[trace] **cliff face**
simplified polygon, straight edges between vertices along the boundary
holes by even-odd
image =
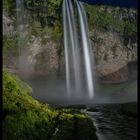
[[[46,3],[35,1],[29,0],[31,1],[25,1],[26,21],[25,28],[26,26],[26,32],[25,37],[23,40],[23,45],[20,42],[20,46],[23,46],[24,58],[27,59],[25,67],[28,65],[32,66],[31,72],[34,72],[46,74],[50,74],[63,73],[65,70],[63,39],[62,13],[61,12],[62,0],[55,2],[50,0]],[[89,26],[89,35],[91,42],[92,48],[94,55],[96,66],[100,67],[105,64],[106,65],[116,62],[118,67],[120,62],[124,62],[126,63],[137,60],[137,11],[133,9],[116,8],[108,6],[96,6],[84,4],[86,10]],[[14,60],[17,60],[19,56],[13,54],[18,53],[18,46],[15,42],[17,34],[16,23],[16,14],[7,10],[8,8],[4,11],[3,21],[4,35],[7,39],[3,40],[10,43],[5,43],[4,52],[4,66],[15,65],[19,64]],[[9,48],[15,48],[14,51],[9,51],[8,47]],[[10,31],[16,34],[9,34],[9,30]],[[12,4],[10,7],[16,8]],[[118,70],[116,67],[116,71]]]
[[[93,50],[94,55],[96,62],[96,64],[100,64],[112,62],[122,60],[126,62],[133,61],[137,60],[137,45],[136,43],[131,45],[129,44],[126,46],[124,46],[124,45],[121,40],[123,40],[117,34],[109,32],[92,31],[91,34],[91,39]]]

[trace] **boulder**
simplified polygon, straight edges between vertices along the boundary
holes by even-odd
[[[103,83],[119,83],[124,82],[128,80],[128,67],[126,62],[122,61],[118,61],[116,62],[112,62],[104,64],[97,66],[96,71],[97,69],[97,74],[99,78],[99,80]]]

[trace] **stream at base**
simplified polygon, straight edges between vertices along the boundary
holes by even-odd
[[[88,108],[94,108],[95,111],[87,111],[87,115],[92,119],[96,128],[96,133],[98,137],[99,140],[137,140],[137,116],[127,115],[123,113],[120,111],[121,107],[121,105],[119,104],[109,104],[107,105],[101,105],[91,106]]]

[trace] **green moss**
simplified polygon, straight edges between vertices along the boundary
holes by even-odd
[[[13,13],[14,10],[16,6],[16,3],[11,0],[3,0],[3,4],[2,2],[4,11],[8,12],[9,13]]]
[[[9,37],[5,35],[3,37],[3,61],[5,65],[12,64],[13,64],[12,60],[16,58],[18,55],[18,48],[16,42],[17,44],[17,42],[16,38],[12,37]]]
[[[62,33],[62,25],[61,16],[62,16],[61,12],[62,0],[51,0],[45,1],[29,0],[25,0],[25,8],[29,11],[30,15],[29,14],[30,19],[30,23],[32,28],[32,31],[33,35],[38,36],[38,35],[42,37],[43,39],[42,43],[46,42],[46,41],[44,37],[45,36],[41,36],[40,31],[41,31],[43,35],[45,30],[46,34],[48,36],[50,33],[50,29],[52,34],[51,34],[50,38],[55,39],[57,39],[61,37]],[[38,25],[39,23],[39,27],[38,29]],[[47,31],[48,29],[48,32],[46,32]],[[40,28],[41,26],[41,30]]]
[[[28,139],[32,137],[44,139],[41,137],[47,137],[51,132],[50,133],[51,128],[55,122],[55,119],[58,113],[59,112],[55,111],[46,105],[44,105],[35,100],[30,96],[29,97],[28,93],[31,92],[31,88],[28,85],[21,81],[15,76],[8,73],[9,72],[4,72],[3,75],[3,101],[4,117],[4,121],[3,126],[4,124],[3,130],[5,134],[5,136],[10,136],[9,139]],[[46,131],[45,133],[43,132]]]
[[[57,110],[50,107],[46,104],[42,104],[30,96],[29,93],[32,92],[31,87],[22,81],[16,76],[4,71],[3,74],[3,109],[4,113],[3,120],[3,138],[6,140],[25,140],[29,139],[33,140],[38,139],[42,140],[46,139],[59,140],[63,140],[82,139],[84,140],[86,137],[90,140],[96,140],[95,130],[93,126],[92,121],[79,111],[77,111],[74,109],[59,109]]]
[[[62,119],[60,124],[59,124],[56,132],[53,136],[52,139],[55,140],[73,140],[77,139],[82,140],[96,140],[97,138],[94,132],[95,130],[95,129],[92,124],[92,121],[84,115],[77,114],[71,115],[66,114],[64,115],[63,113],[63,119]]]
[[[37,37],[37,36],[41,36],[42,30],[40,22],[34,21],[31,23],[32,31],[31,29],[31,34]]]
[[[3,92],[5,93],[9,92],[13,93],[13,92],[17,93],[21,92],[22,93],[31,93],[32,91],[31,87],[24,82],[20,80],[17,76],[11,74],[5,71],[3,73]]]

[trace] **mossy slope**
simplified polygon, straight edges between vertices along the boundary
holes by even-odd
[[[6,140],[29,140],[27,139],[34,140],[68,140],[92,140],[96,140],[95,129],[93,125],[91,120],[84,115],[79,112],[81,111],[70,111],[70,109],[64,109],[66,110],[61,109],[57,110],[50,107],[46,104],[42,104],[37,101],[31,97],[28,93],[32,92],[31,88],[17,77],[7,72],[3,72],[3,139]]]

